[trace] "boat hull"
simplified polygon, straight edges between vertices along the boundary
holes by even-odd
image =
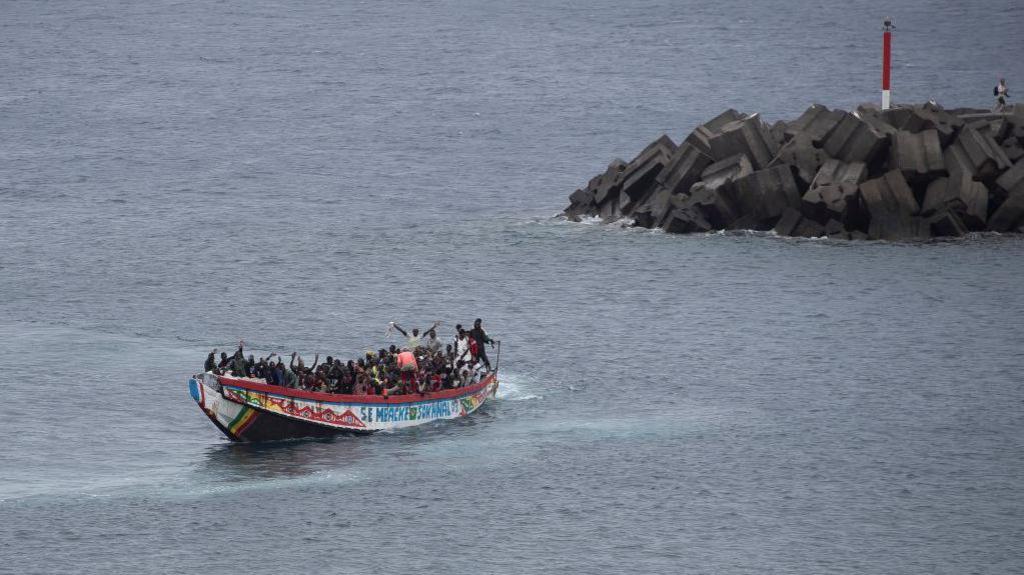
[[[340,434],[361,434],[412,427],[439,420],[463,417],[475,411],[496,393],[498,382],[496,374],[490,374],[474,386],[420,395],[386,397],[345,395],[303,391],[271,385],[250,378],[234,378],[205,372],[189,379],[189,393],[203,411],[222,432],[233,441],[252,442],[311,437],[328,437]]]

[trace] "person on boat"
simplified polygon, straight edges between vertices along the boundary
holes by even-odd
[[[237,377],[246,377],[248,373],[247,372],[246,361],[243,350],[244,342],[239,342],[239,346],[232,358],[231,367],[231,375]]]
[[[265,358],[261,357],[258,361],[254,362],[252,366],[249,368],[250,376],[254,378],[261,379],[265,379],[265,371],[267,366]]]
[[[216,372],[218,369],[216,358],[217,349],[215,347],[208,355],[204,364],[204,372]]]
[[[417,382],[416,374],[419,368],[415,355],[408,348],[402,350],[397,357],[397,365],[400,372],[400,377],[403,389],[406,393],[410,393],[416,386]]]
[[[476,355],[477,359],[484,364],[488,371],[491,370],[491,365],[487,356],[485,348],[485,344],[489,344],[493,347],[495,342],[487,335],[482,326],[482,320],[478,317],[474,322],[474,327],[470,332],[470,336],[476,343],[477,350]]]
[[[423,342],[423,346],[427,349],[430,354],[436,354],[441,350],[442,342],[437,338],[436,329],[433,328],[427,331],[425,340]]]
[[[464,387],[470,384],[472,371],[467,361],[462,361],[460,360],[457,365],[457,387]]]
[[[345,367],[341,381],[341,392],[346,394],[350,393],[354,393],[354,388],[356,384],[356,377],[355,362],[349,360]]]
[[[421,342],[420,330],[416,328],[412,329],[410,334],[395,322],[390,322],[390,326],[394,328],[407,338],[407,346],[410,350],[414,350],[421,346],[422,340]],[[441,322],[435,321],[433,325],[425,331],[433,331]]]
[[[357,376],[351,393],[355,395],[367,395],[369,390],[369,386],[367,382],[367,377],[365,373],[361,373],[357,375]]]
[[[327,382],[324,376],[324,370],[322,368],[318,370],[310,376],[309,381],[310,389],[314,391],[323,392],[327,392]]]
[[[319,362],[319,355],[315,353],[315,359],[313,364],[310,368],[306,368],[302,358],[295,352],[293,352],[291,358],[290,369],[295,372],[308,373],[314,370]],[[296,367],[296,357],[298,359],[298,363]]]
[[[221,352],[220,356],[220,360],[218,364],[217,368],[222,372],[227,369],[230,363],[231,359],[227,356],[226,352]]]
[[[293,371],[283,364],[283,359],[279,359],[278,365],[280,366],[284,387],[297,388],[299,383],[297,374]]]
[[[461,361],[469,361],[472,357],[470,350],[470,341],[467,332],[460,327],[455,344],[455,360],[456,364]]]

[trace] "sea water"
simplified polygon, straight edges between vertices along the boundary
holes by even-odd
[[[627,159],[663,132],[679,141],[697,124],[730,107],[772,120],[794,118],[812,102],[847,108],[879,99],[881,20],[895,18],[893,99],[988,108],[997,77],[1024,84],[1019,3],[629,2],[239,2],[4,2],[0,10],[0,374],[0,573],[1010,573],[1024,570],[1024,395],[1021,388],[1024,330],[1024,240],[996,234],[922,244],[793,240],[753,234],[674,235],[554,219],[571,193],[618,155]],[[188,396],[186,381],[213,347],[230,352],[241,338],[255,354],[352,357],[398,340],[385,334],[388,320],[413,328],[442,319],[442,337],[477,317],[502,345],[499,396],[470,418],[368,437],[237,446],[224,439]]]

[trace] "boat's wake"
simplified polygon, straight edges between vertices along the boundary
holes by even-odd
[[[517,401],[543,399],[543,396],[531,392],[528,378],[519,375],[502,372],[499,376],[499,384],[496,396],[497,399],[508,401]]]

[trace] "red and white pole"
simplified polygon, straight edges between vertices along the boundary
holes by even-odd
[[[881,109],[886,110],[890,108],[890,79],[891,57],[891,33],[893,28],[891,19],[884,19],[883,30],[883,56],[882,79],[882,98]]]

